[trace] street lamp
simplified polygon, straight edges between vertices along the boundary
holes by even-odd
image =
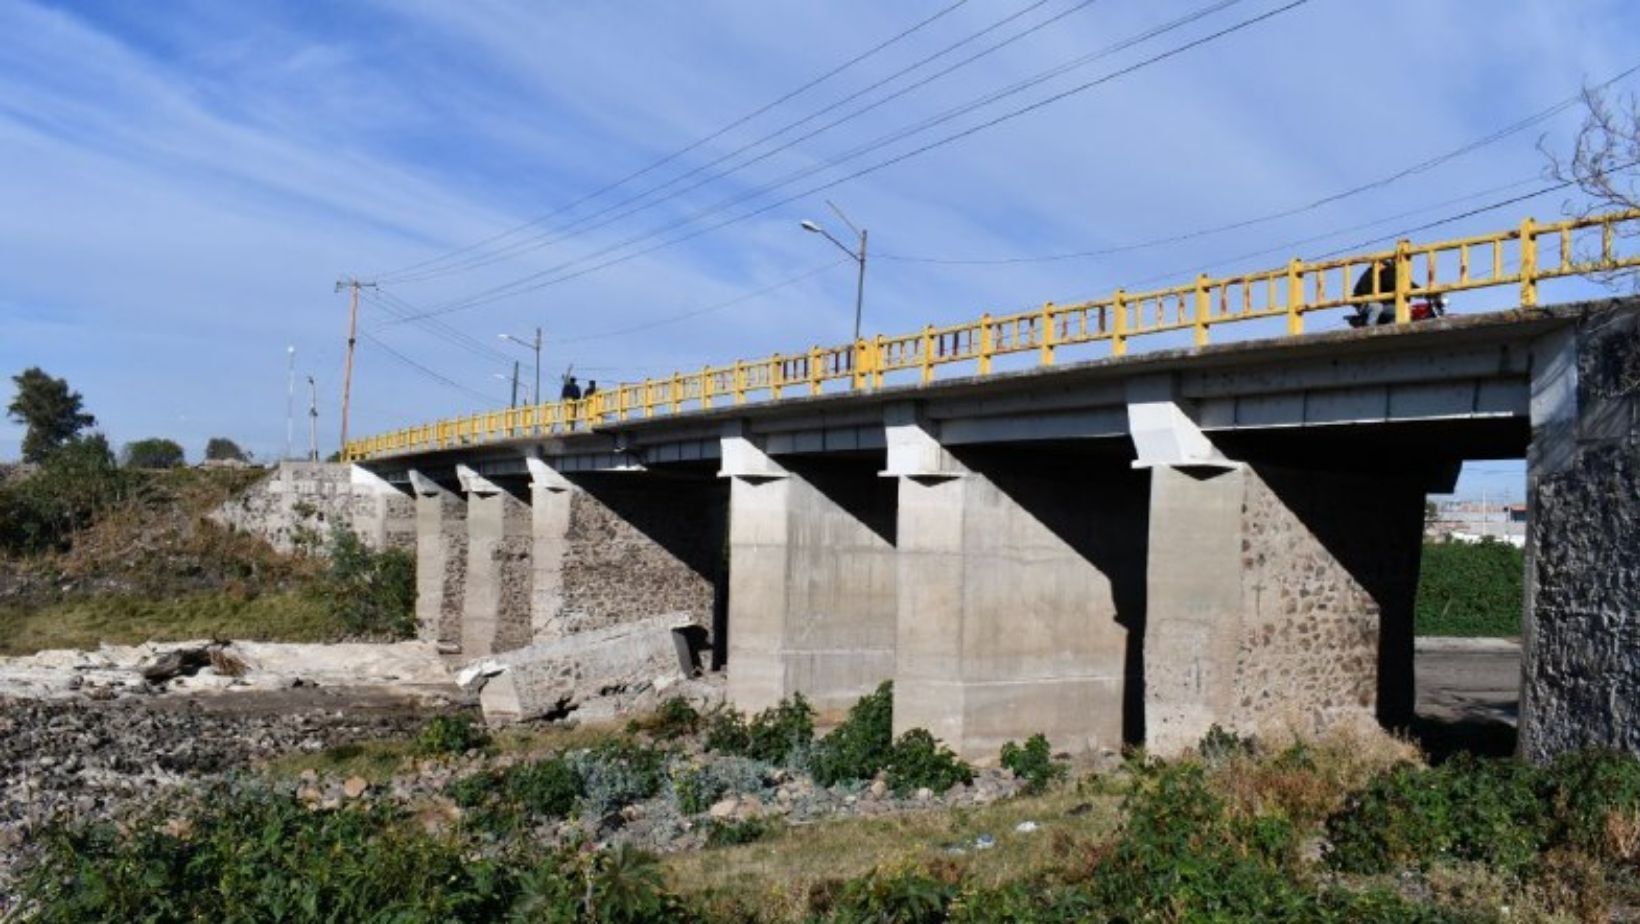
[[[536,327],[533,342],[522,339],[506,333],[498,334],[498,338],[509,341],[534,351],[534,375],[535,379],[534,396],[537,403],[541,400],[541,385],[540,381],[541,363],[541,352],[543,340],[541,327]]]
[[[852,249],[838,240],[819,224],[811,220],[805,219],[800,222],[801,227],[808,232],[820,234],[845,253],[856,262],[858,267],[854,337],[854,341],[858,342],[860,338],[863,303],[863,291],[867,258],[867,244],[868,232],[854,225],[838,206],[827,199],[827,204],[838,217],[858,236],[858,251]]]

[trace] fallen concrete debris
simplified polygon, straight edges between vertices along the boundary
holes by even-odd
[[[660,693],[671,690],[705,700],[721,696],[714,686],[686,682],[694,673],[692,653],[685,668],[687,646],[676,638],[695,629],[687,612],[657,616],[535,644],[470,663],[458,673],[458,683],[465,691],[477,691],[486,721],[494,726],[526,720],[560,718],[572,714],[583,721],[604,719],[652,705]]]

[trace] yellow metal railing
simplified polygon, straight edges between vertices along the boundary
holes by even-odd
[[[1281,268],[1219,278],[1199,277],[1194,283],[1146,292],[1117,291],[1108,297],[1068,305],[1043,304],[1039,309],[896,335],[880,335],[842,346],[820,347],[618,385],[581,400],[550,402],[447,419],[364,438],[347,444],[343,458],[358,460],[496,441],[584,431],[606,424],[760,400],[777,401],[793,395],[820,395],[827,382],[846,381],[848,390],[878,389],[888,373],[915,372],[922,383],[932,382],[938,366],[970,362],[978,375],[990,374],[996,356],[1036,352],[1040,366],[1053,366],[1060,348],[1108,340],[1112,356],[1125,355],[1130,339],[1190,330],[1197,346],[1208,344],[1213,327],[1263,318],[1284,318],[1288,335],[1303,334],[1305,313],[1370,303],[1393,303],[1396,324],[1408,324],[1413,296],[1518,285],[1521,306],[1535,306],[1539,281],[1640,266],[1640,254],[1619,254],[1619,239],[1640,232],[1640,211],[1623,211],[1541,225],[1528,218],[1510,230],[1426,244],[1401,241],[1394,249],[1314,262],[1295,259]],[[1382,260],[1396,261],[1396,291],[1352,295],[1356,278]]]

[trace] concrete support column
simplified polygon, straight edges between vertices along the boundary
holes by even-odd
[[[878,477],[878,464],[861,460],[776,461],[737,429],[723,439],[722,475],[730,479],[729,700],[743,710],[763,709],[796,692],[805,695],[821,713],[840,712],[894,674],[896,595],[894,485]]]
[[[1526,596],[1519,754],[1541,763],[1567,751],[1595,746],[1640,754],[1640,322],[1634,314],[1596,311],[1534,345],[1532,356],[1531,409],[1532,436],[1528,456],[1528,526],[1526,552]]]
[[[415,499],[416,611],[419,638],[435,642],[444,651],[457,654],[461,649],[467,555],[467,505],[464,498],[415,471],[409,473]]]
[[[889,410],[889,471],[899,482],[899,552],[894,725],[896,733],[924,727],[968,760],[995,761],[1001,744],[1042,731],[1057,750],[1118,750],[1123,741],[1129,690],[1126,679],[1143,610],[1144,536],[1143,474],[1112,465],[1096,469],[1085,463],[1052,467],[1017,450],[992,457],[959,459],[940,445],[931,425],[917,419],[913,408]]]
[[[416,542],[417,517],[415,500],[369,470],[357,465],[348,465],[350,526],[369,547],[376,549],[414,549]]]
[[[471,658],[523,647],[531,642],[532,518],[529,506],[500,485],[464,466],[458,466],[458,473],[468,498],[467,566],[461,635],[463,656]]]
[[[529,458],[532,525],[532,572],[530,606],[530,633],[532,641],[541,641],[566,635],[562,618],[566,600],[564,573],[566,559],[569,553],[571,514],[577,488],[561,474],[541,459]]]

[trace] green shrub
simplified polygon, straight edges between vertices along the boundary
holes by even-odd
[[[894,742],[887,767],[887,782],[896,793],[903,794],[925,787],[937,793],[941,793],[960,783],[964,784],[972,782],[973,770],[924,729],[910,729]]]
[[[1010,770],[1019,778],[1025,781],[1024,792],[1035,794],[1043,792],[1051,782],[1064,776],[1067,770],[1064,765],[1054,762],[1049,744],[1044,735],[1040,733],[1031,736],[1022,747],[1011,741],[1005,743],[1001,749],[1000,758],[1001,765]]]
[[[415,748],[417,753],[426,756],[464,753],[470,750],[486,747],[490,742],[490,736],[483,726],[475,723],[468,715],[440,715],[434,717],[423,726],[416,737]]]
[[[178,467],[184,464],[185,456],[183,448],[173,440],[162,438],[148,438],[126,443],[121,453],[123,465],[128,468],[149,469],[165,469]]]
[[[20,555],[67,550],[75,533],[87,528],[133,491],[132,477],[115,466],[104,437],[97,434],[73,439],[48,451],[38,472],[0,487],[0,550]]]
[[[628,722],[628,732],[646,732],[661,740],[672,740],[694,734],[701,728],[702,716],[684,697],[671,697],[661,703],[653,714]]]
[[[946,911],[957,893],[951,886],[923,872],[914,870],[877,871],[844,885],[826,920],[836,922],[894,922],[898,924],[934,924],[946,920]]]
[[[708,825],[706,843],[706,847],[718,847],[739,845],[753,843],[768,838],[782,829],[779,823],[767,818],[749,818],[737,821],[729,821],[714,819]]]
[[[845,781],[870,779],[886,767],[890,759],[893,744],[892,727],[892,682],[884,682],[873,693],[861,698],[851,708],[846,720],[817,743],[810,758],[809,769],[818,785],[829,786]]]
[[[666,752],[627,738],[616,737],[605,740],[593,748],[571,756],[581,781],[581,793],[584,811],[600,815],[652,797],[659,793],[665,781]]]
[[[706,811],[718,800],[731,793],[759,792],[766,787],[768,764],[745,758],[725,757],[704,765],[676,764],[671,773],[673,795],[682,814],[693,815]]]
[[[1252,756],[1257,750],[1256,740],[1251,736],[1244,736],[1215,724],[1208,729],[1196,746],[1197,753],[1208,765],[1218,765],[1238,757]]]
[[[446,793],[459,806],[468,811],[472,824],[479,829],[503,834],[511,832],[529,822],[564,818],[572,813],[585,792],[585,782],[578,768],[565,758],[551,759],[516,765],[505,770],[483,772],[454,780],[446,786]]]
[[[162,810],[129,826],[124,834],[110,824],[60,830],[43,839],[44,854],[22,884],[24,899],[39,909],[30,919],[40,922],[212,920],[221,922],[383,920],[493,921],[505,917],[518,889],[513,877],[493,861],[466,855],[459,844],[427,835],[394,808],[356,802],[334,811],[314,813],[288,795],[262,791],[218,790],[185,814],[190,832],[184,837],[165,830],[172,816]]]
[[[1423,635],[1504,637],[1519,635],[1523,608],[1524,559],[1522,551],[1510,544],[1493,540],[1476,543],[1448,542],[1424,544],[1415,611],[1415,633]]]
[[[415,635],[415,561],[409,553],[395,548],[378,552],[370,549],[351,529],[335,524],[331,530],[329,569],[317,592],[330,610],[349,632],[360,635],[395,638],[409,638]]]
[[[1613,843],[1613,821],[1640,821],[1636,816],[1640,811],[1640,761],[1631,755],[1605,750],[1591,749],[1560,756],[1544,772],[1542,795],[1551,815],[1548,839],[1554,845],[1568,847],[1610,860],[1636,858],[1619,856],[1621,845]]]
[[[801,763],[811,749],[813,736],[813,710],[801,694],[796,694],[791,698],[782,700],[774,706],[757,714],[748,722],[736,710],[725,708],[708,718],[705,745],[709,750],[777,764],[790,765]]]

